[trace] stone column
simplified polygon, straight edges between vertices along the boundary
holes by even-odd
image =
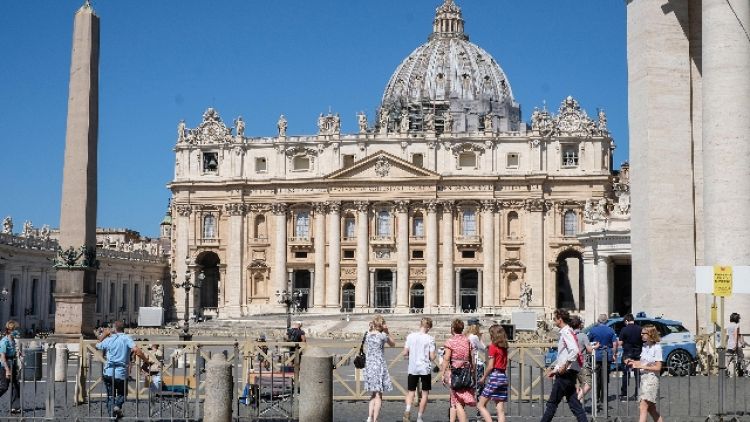
[[[483,269],[484,279],[482,285],[482,300],[479,305],[483,307],[490,307],[495,305],[493,294],[494,280],[494,246],[495,242],[494,227],[494,213],[495,204],[493,200],[482,201],[482,227],[481,225],[482,239]]]
[[[241,317],[244,293],[243,290],[243,271],[244,233],[244,218],[246,210],[246,204],[239,203],[225,204],[225,210],[229,215],[229,228],[227,242],[227,259],[226,276],[223,280],[224,288],[222,293],[225,299],[219,304],[229,317]]]
[[[425,300],[425,308],[430,309],[438,304],[438,239],[437,212],[437,202],[431,201],[426,204],[427,211],[425,224],[426,228],[426,271]]]
[[[274,257],[273,280],[273,291],[268,295],[272,297],[276,291],[288,290],[287,273],[287,204],[283,203],[272,204],[272,211],[274,215],[275,225]],[[279,304],[279,308],[285,305]]]
[[[225,422],[230,422],[232,419],[233,376],[232,375],[232,364],[226,360],[225,356],[221,353],[215,353],[206,366],[205,394],[204,411],[204,419],[208,421]]]
[[[397,237],[396,241],[397,255],[397,271],[396,278],[397,282],[396,303],[396,307],[403,312],[408,312],[409,302],[409,228],[408,201],[396,201],[397,223]]]
[[[441,256],[442,260],[442,280],[440,292],[440,306],[448,309],[455,309],[454,288],[454,249],[453,220],[453,212],[455,207],[453,203],[447,201],[442,204],[443,213],[442,220],[442,252]]]
[[[539,292],[539,294],[533,294],[531,306],[540,306],[555,307],[554,302],[550,303],[544,282],[544,278],[547,266],[544,261],[544,251],[545,247],[543,226],[544,222],[544,202],[540,199],[532,199],[525,202],[524,207],[526,211],[526,231],[527,235],[525,245],[528,259],[526,280],[531,286],[533,292]]]
[[[299,415],[301,421],[333,421],[333,360],[331,355],[323,349],[316,347],[308,347],[302,355],[300,369],[300,388]]]
[[[317,309],[323,308],[325,303],[325,263],[326,255],[325,251],[326,239],[326,203],[316,203],[314,206],[315,221],[314,236],[315,262],[313,296],[313,307]]]
[[[591,248],[588,246],[583,255],[584,275],[584,288],[587,293],[585,296],[585,308],[584,319],[587,325],[588,324],[596,320],[597,293],[596,295],[597,287],[596,279],[597,277],[596,261],[593,251],[587,250]]]
[[[390,296],[391,301],[390,302],[390,306],[392,309],[395,308],[396,304],[396,289],[398,285],[399,282],[397,269],[391,269],[392,275],[392,280]]]
[[[460,269],[456,269],[455,272],[455,284],[454,282],[455,300],[454,305],[456,313],[460,312],[461,308],[460,297]]]
[[[610,287],[611,260],[607,257],[599,256],[596,262],[596,270],[597,274],[596,281],[596,310],[595,315],[598,315],[602,313],[609,314],[611,309],[612,301],[612,293]]]
[[[328,207],[329,212],[328,225],[329,233],[328,240],[329,244],[328,255],[329,269],[326,285],[326,306],[330,308],[340,308],[339,297],[339,292],[341,291],[340,280],[340,253],[341,255],[340,236],[341,225],[340,216],[340,203],[330,203]]]
[[[484,273],[483,269],[478,269],[477,272],[478,279],[477,300],[477,309],[481,308],[484,300]]]
[[[747,158],[750,154],[750,42],[747,31],[750,31],[750,4],[746,1],[702,0],[702,77],[703,122],[702,126],[704,185],[703,207],[705,222],[705,265],[748,265],[750,260],[750,174]],[[750,308],[750,295],[733,295],[725,308],[727,313]],[[743,332],[747,332],[750,325],[743,317],[741,323]],[[724,324],[728,323],[728,315],[724,315]]]
[[[55,333],[57,337],[91,336],[95,319],[96,271],[97,171],[98,123],[99,18],[87,2],[75,14],[74,21],[65,151],[61,205],[59,246],[65,252],[54,264],[57,270],[55,299],[56,303],[55,322]]]
[[[369,270],[368,264],[369,258],[369,232],[368,203],[363,201],[354,202],[358,212],[357,219],[357,248],[356,252],[357,272],[357,284],[355,292],[355,302],[357,307],[364,308],[372,305],[368,300],[368,292],[371,288],[368,284]]]

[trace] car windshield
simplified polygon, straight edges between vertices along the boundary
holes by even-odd
[[[675,333],[689,332],[688,331],[688,330],[682,326],[677,324],[671,325],[673,324],[665,324],[667,329],[668,330],[670,334]]]

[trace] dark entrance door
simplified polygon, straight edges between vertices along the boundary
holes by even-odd
[[[632,312],[632,285],[631,264],[616,264],[614,268],[613,305],[613,312],[616,312],[620,315],[624,315]]]
[[[421,313],[424,308],[424,288],[422,284],[418,283],[411,287],[410,296],[410,309],[412,313]]]
[[[461,270],[460,275],[459,297],[460,303],[459,301],[460,308],[462,312],[472,312],[476,311],[478,303],[478,274],[477,270]]]
[[[217,308],[219,303],[219,284],[220,278],[219,263],[219,257],[213,252],[203,252],[197,257],[195,263],[199,266],[200,272],[194,276],[198,277],[198,280],[192,280],[199,282],[200,287],[196,289],[194,299],[198,298],[198,303],[193,312],[202,316],[202,310],[206,308]]]
[[[309,270],[295,270],[293,273],[294,292],[299,292],[300,296],[299,306],[296,308],[299,310],[306,311],[309,306],[309,298],[311,279],[311,274]]]
[[[343,286],[342,291],[342,307],[345,312],[350,312],[354,308],[355,304],[355,287],[352,283],[348,283]]]
[[[391,296],[393,280],[393,274],[391,270],[376,270],[375,277],[375,308],[391,308]]]

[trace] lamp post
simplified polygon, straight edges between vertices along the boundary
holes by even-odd
[[[176,288],[183,288],[185,291],[184,318],[183,331],[179,337],[181,341],[188,341],[192,340],[192,336],[189,332],[189,293],[192,288],[200,288],[200,283],[205,279],[205,275],[202,270],[197,278],[196,282],[191,282],[191,277],[192,275],[189,268],[190,260],[186,258],[186,266],[185,279],[182,283],[177,282],[177,273],[173,270],[171,275],[173,284]]]
[[[287,325],[287,330],[291,329],[291,308],[299,306],[303,294],[299,291],[290,290],[277,291],[276,295],[278,298],[278,303],[286,305]]]
[[[0,301],[2,301],[3,302],[8,300],[8,297],[10,294],[9,290],[5,287],[3,287],[1,291],[0,289]]]

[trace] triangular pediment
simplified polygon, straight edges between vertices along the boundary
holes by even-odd
[[[363,180],[374,181],[383,180],[418,179],[439,179],[440,176],[436,173],[401,159],[383,151],[379,151],[354,163],[350,166],[336,171],[326,176],[325,179],[332,180]]]

